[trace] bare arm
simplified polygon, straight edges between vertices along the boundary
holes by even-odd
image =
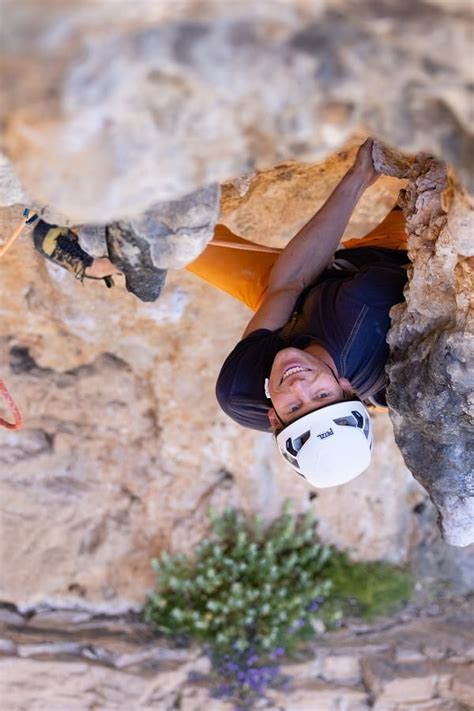
[[[354,164],[344,176],[323,206],[287,245],[273,266],[265,298],[261,306],[249,323],[244,333],[243,338],[259,328],[277,329],[286,323],[291,314],[298,295],[308,286],[313,283],[332,259],[352,213],[359,199],[368,186],[374,182],[378,176],[373,166],[372,157],[372,140],[368,139],[359,150]]]

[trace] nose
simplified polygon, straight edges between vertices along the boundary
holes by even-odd
[[[295,396],[296,396],[304,402],[306,400],[310,398],[310,394],[309,390],[310,386],[306,379],[302,377],[296,377],[289,386],[290,392]]]

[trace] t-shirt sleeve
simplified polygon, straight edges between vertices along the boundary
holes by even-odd
[[[243,426],[262,431],[270,431],[268,416],[270,402],[266,397],[264,391],[264,379],[269,376],[274,357],[281,347],[281,340],[276,333],[265,329],[259,329],[240,341],[225,360],[218,377],[216,385],[216,397],[223,411],[235,421]]]

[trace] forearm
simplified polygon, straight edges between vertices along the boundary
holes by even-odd
[[[370,183],[366,174],[355,165],[347,172],[323,206],[296,235],[284,249],[274,266],[270,277],[269,288],[275,290],[293,287],[300,291],[313,282],[331,260],[335,252],[357,202]]]

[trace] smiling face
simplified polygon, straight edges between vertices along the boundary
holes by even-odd
[[[310,346],[306,349],[287,348],[278,352],[273,362],[268,385],[273,407],[269,412],[270,423],[273,428],[290,423],[306,414],[324,406],[343,400],[345,395],[352,395],[353,390],[348,380],[337,376],[334,361],[320,346]]]

